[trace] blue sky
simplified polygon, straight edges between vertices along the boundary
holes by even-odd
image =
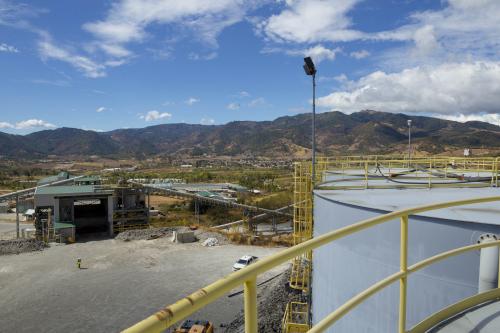
[[[22,134],[38,130],[63,126],[99,130],[182,122],[209,124],[220,124],[235,120],[271,120],[280,116],[309,112],[311,100],[311,83],[302,70],[303,56],[311,55],[318,66],[318,111],[339,110],[348,114],[364,109],[434,116],[460,121],[483,120],[498,124],[500,99],[499,23],[500,2],[496,0],[376,0],[253,0],[182,0],[35,1],[29,2],[0,0],[0,131]]]

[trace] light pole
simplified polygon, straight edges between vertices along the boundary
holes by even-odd
[[[314,189],[314,185],[316,181],[316,172],[315,168],[316,160],[316,148],[315,125],[315,93],[316,87],[315,76],[317,71],[313,62],[310,57],[305,57],[303,67],[305,72],[307,76],[312,76],[313,91],[312,112],[312,177],[311,181],[312,185],[311,191],[315,190]],[[310,328],[312,324],[312,268],[312,250],[309,257],[309,278],[307,289],[308,287],[308,301],[309,305],[308,314],[308,324]],[[313,226],[311,226],[311,233],[313,229]]]
[[[303,67],[306,75],[312,76],[313,89],[312,112],[312,182],[314,186],[315,180],[316,175],[315,169],[316,159],[316,148],[315,125],[315,95],[316,86],[315,77],[317,71],[311,57],[304,57],[304,63]]]
[[[411,159],[411,128],[412,120],[410,119],[407,120],[408,128],[408,166],[410,169]]]

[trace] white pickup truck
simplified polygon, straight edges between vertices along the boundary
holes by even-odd
[[[233,271],[237,271],[257,261],[258,259],[258,257],[249,255],[244,255],[233,265],[232,269]]]

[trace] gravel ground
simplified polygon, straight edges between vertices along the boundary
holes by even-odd
[[[153,240],[123,241],[112,239],[64,245],[52,246],[40,252],[23,253],[15,256],[0,256],[0,331],[5,332],[117,332],[145,318],[166,306],[230,273],[233,263],[243,255],[249,254],[263,257],[277,252],[281,248],[270,248],[230,245],[210,247],[203,247],[200,243],[182,244],[173,244],[167,236]],[[193,315],[191,319],[206,319],[213,322],[217,332],[221,332],[220,323],[230,323],[243,307],[243,297],[222,298]],[[285,264],[260,277],[258,281],[263,281],[287,269]],[[76,258],[82,258],[82,269],[76,268]]]
[[[288,283],[290,274],[290,269],[287,269],[278,277],[261,286],[258,291],[258,300],[259,304],[258,311],[259,324],[258,331],[262,333],[281,332],[281,325],[285,310],[288,302],[293,301],[297,301],[301,302],[306,300],[301,295],[288,287]],[[244,314],[242,310],[230,324],[225,327],[225,333],[244,333]]]
[[[38,240],[32,239],[16,239],[12,240],[0,240],[0,256],[3,255],[18,254],[27,252],[38,251],[42,251],[46,246],[43,242]]]

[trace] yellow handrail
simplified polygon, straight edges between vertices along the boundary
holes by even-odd
[[[408,216],[428,211],[457,206],[490,202],[500,201],[500,196],[494,196],[446,202],[404,209],[368,219],[327,233],[297,245],[265,258],[250,266],[227,276],[166,307],[155,314],[123,331],[128,333],[143,332],[161,332],[205,306],[213,302],[234,288],[241,285],[245,285],[245,327],[247,333],[257,333],[257,302],[255,292],[256,277],[261,274],[281,264],[312,250],[336,240],[352,234],[395,219],[400,218],[402,229],[401,235],[402,249],[407,247],[407,232]],[[463,252],[493,246],[500,246],[500,241],[468,246],[446,252],[424,260],[409,267],[406,266],[406,253],[401,255],[401,270],[385,279],[380,281],[351,299],[314,326],[309,332],[322,332],[353,308],[378,291],[398,280],[403,284],[406,279],[407,275],[432,263]],[[400,306],[400,323],[400,333],[405,331],[405,321],[406,307]],[[406,288],[400,288],[403,294],[400,298],[400,302],[406,302]]]

